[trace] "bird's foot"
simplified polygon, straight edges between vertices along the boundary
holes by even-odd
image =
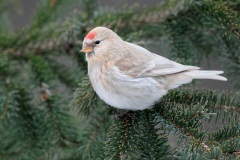
[[[131,118],[135,117],[134,111],[130,110],[125,110],[125,111],[118,113],[115,114],[115,118],[116,120],[120,118],[120,119],[125,118]]]
[[[131,112],[131,110],[126,110],[120,113],[119,112],[117,116],[121,118]]]

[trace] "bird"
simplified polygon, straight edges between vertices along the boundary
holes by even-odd
[[[210,71],[202,70],[198,67],[194,66],[181,64],[159,55],[151,52],[141,46],[125,41],[113,31],[105,27],[100,26],[92,29],[84,38],[82,48],[80,51],[86,53],[86,59],[88,66],[88,75],[93,88],[99,97],[106,103],[111,106],[119,109],[132,110],[132,111],[150,109],[165,95],[171,90],[185,84],[189,83],[194,79],[209,79],[227,81],[227,79],[219,74],[223,74],[223,71],[213,70]]]

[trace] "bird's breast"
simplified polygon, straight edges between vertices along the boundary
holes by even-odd
[[[111,70],[109,66],[108,65],[108,64],[96,64],[93,66],[88,67],[88,73],[92,84],[95,90],[98,90],[99,86],[101,86],[101,88],[108,89],[111,81],[111,73],[110,69]]]
[[[101,99],[105,101],[106,102],[108,102],[109,99],[110,101],[112,97],[111,96],[116,93],[116,88],[114,87],[114,83],[112,78],[115,77],[111,74],[114,74],[111,70],[107,64],[103,65],[97,65],[93,67],[89,67],[88,72],[91,83],[95,91]]]

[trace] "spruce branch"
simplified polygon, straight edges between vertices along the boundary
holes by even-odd
[[[108,131],[106,144],[105,145],[105,150],[104,155],[105,153],[105,159],[121,159],[119,160],[135,158],[136,159],[140,159],[141,156],[138,147],[136,137],[137,136],[135,131],[139,131],[136,128],[136,122],[134,121],[134,117],[128,114],[124,116],[119,118],[115,121],[113,121]]]
[[[170,91],[170,94],[169,94],[164,97],[165,101],[187,104],[197,104],[206,105],[207,108],[221,108],[222,106],[222,109],[227,108],[230,110],[238,110],[239,104],[237,97],[228,95],[227,93],[223,92],[218,93],[220,92],[209,90],[207,91],[199,90],[183,89],[179,90],[178,89]]]
[[[227,74],[230,78],[232,82],[232,84],[237,91],[240,87],[240,84],[238,80],[239,76],[240,61],[240,57],[239,54],[240,48],[238,44],[239,43],[239,39],[234,38],[230,39],[229,40],[226,36],[225,39],[223,36],[223,43],[221,49],[222,49],[220,53],[221,53],[222,58],[220,59],[222,63],[226,68],[227,69],[226,72]]]
[[[85,122],[84,124],[84,128],[85,128],[82,132],[80,141],[81,139],[81,145],[79,145],[78,150],[81,154],[81,158],[83,159],[87,159],[91,158],[95,159],[99,158],[104,159],[104,143],[106,140],[107,131],[110,125],[112,117],[110,116],[109,115],[104,108],[99,108],[98,111],[96,111],[86,118],[86,117],[83,118]]]
[[[42,82],[47,83],[53,83],[51,82],[55,79],[57,79],[56,76],[53,71],[50,67],[46,60],[45,60],[41,57],[36,55],[32,55],[30,58],[33,71],[35,71],[36,75],[36,77],[40,82],[39,86]]]
[[[47,0],[43,0],[38,7],[38,8],[34,16],[34,20],[30,26],[30,30],[34,30],[39,28],[51,21],[52,19],[57,17],[58,16],[62,14],[56,14],[56,12],[62,12],[68,10],[65,7],[63,11],[63,7],[71,6],[70,3],[76,3],[76,1],[66,2],[68,1],[60,0],[52,1]]]
[[[6,98],[6,100],[3,100],[4,105],[3,108],[4,109],[1,115],[1,119],[4,120],[5,119],[9,108],[11,97],[10,93],[9,93]]]
[[[192,138],[195,142],[199,143],[198,144],[202,142],[205,137],[205,133],[202,131],[201,130],[202,122],[198,120],[203,118],[203,116],[199,113],[197,114],[191,118],[189,122],[188,122],[183,119],[179,119],[181,118],[179,117],[184,118],[184,114],[182,113],[167,113],[162,111],[164,110],[157,110],[156,119],[157,122],[160,127],[160,129],[165,131],[165,132],[169,134],[172,133],[176,135],[179,141],[178,140],[179,143],[185,139],[188,138]],[[166,103],[165,105],[166,109],[171,107],[174,104],[167,105]],[[174,106],[177,108],[179,107]],[[162,116],[165,115],[164,117]]]
[[[92,87],[88,76],[84,76],[86,77],[83,77],[81,82],[79,85],[79,86],[74,93],[72,102],[71,102],[70,106],[73,107],[73,112],[77,114],[82,114],[87,116],[94,111],[97,107],[98,106],[104,106],[104,104],[99,98],[94,91]]]
[[[142,138],[143,144],[139,146],[147,146],[146,148],[144,147],[141,149],[145,151],[145,153],[144,158],[149,159],[167,159],[171,157],[170,155],[172,154],[170,148],[166,143],[167,143],[166,134],[164,133],[160,135],[157,133],[158,129],[156,129],[157,123],[155,115],[152,111],[146,111],[142,112],[140,125],[142,125],[146,128],[143,130],[142,131]]]
[[[119,117],[114,121],[113,121],[111,126],[108,132],[108,139],[106,143],[105,150],[105,160],[110,158],[115,159],[166,159],[171,155],[170,147],[166,143],[166,135],[159,136],[156,132],[158,131],[155,128],[156,124],[153,117],[152,112],[144,111],[136,111],[138,112],[128,113],[121,117]]]
[[[232,122],[226,126],[224,126],[220,128],[216,131],[212,133],[209,134],[209,140],[211,141],[220,142],[233,139],[234,138],[236,138],[240,136],[240,130],[239,126],[237,122]]]
[[[231,33],[235,34],[235,36],[239,37],[238,32],[238,30],[240,26],[239,16],[237,12],[224,3],[221,3],[223,4],[213,1],[212,1],[208,3],[208,6],[204,6],[205,13],[209,19],[210,21],[214,21],[215,23],[215,25],[216,31],[220,32],[221,35],[228,34],[231,38]]]
[[[51,68],[55,71],[58,77],[61,81],[63,83],[71,89],[73,89],[77,87],[77,85],[82,77],[84,77],[86,73],[85,69],[85,65],[84,67],[78,63],[76,59],[73,58],[66,55],[62,55],[61,57],[57,56],[55,56],[47,57],[46,59]],[[64,59],[64,62],[61,62],[62,59]]]

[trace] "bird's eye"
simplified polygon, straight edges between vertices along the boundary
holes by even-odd
[[[94,44],[99,44],[101,42],[98,40],[94,42],[96,43]]]

